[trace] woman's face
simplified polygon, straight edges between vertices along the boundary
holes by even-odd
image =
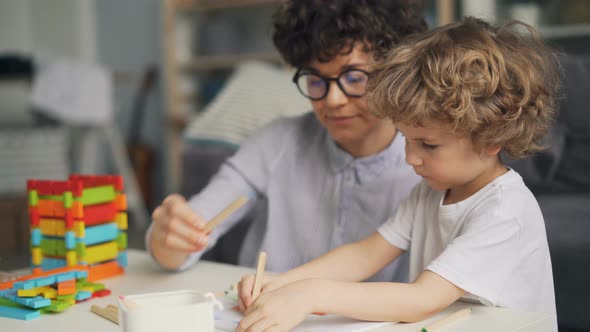
[[[318,121],[325,127],[332,138],[340,147],[354,156],[365,156],[379,152],[388,146],[395,134],[395,128],[390,120],[377,118],[368,111],[368,107],[364,97],[351,97],[344,93],[335,81],[330,81],[327,95],[321,100],[310,100]],[[360,69],[368,72],[372,71],[369,65],[371,59],[369,54],[364,51],[362,45],[354,48],[351,53],[337,56],[329,62],[311,61],[309,66],[302,68],[328,78],[335,78],[345,71],[352,69]],[[355,77],[346,78],[354,81]]]

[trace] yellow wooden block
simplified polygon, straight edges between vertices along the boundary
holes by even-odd
[[[43,235],[50,236],[64,236],[65,232],[65,222],[61,219],[41,218],[39,226]]]
[[[86,248],[86,254],[84,258],[84,261],[89,264],[92,264],[114,259],[118,256],[118,245],[114,240],[113,242],[109,242],[93,246],[91,246]]]
[[[116,216],[116,220],[117,226],[119,230],[127,230],[128,228],[128,217],[126,212],[118,212]]]
[[[41,292],[40,288],[33,288],[31,289],[21,290],[17,290],[17,295],[20,297],[34,297],[41,293]]]
[[[76,266],[77,264],[77,256],[75,251],[67,251],[66,254],[66,262],[67,266]]]
[[[87,291],[92,293],[94,292],[94,288],[89,286],[85,286],[87,287],[82,287],[81,290],[83,291]]]
[[[73,224],[75,235],[76,238],[84,238],[85,236],[85,225],[83,221],[75,221]]]
[[[52,299],[56,298],[57,294],[55,290],[55,289],[52,288],[47,286],[43,286],[43,287],[34,288],[25,290],[17,290],[17,295],[20,297],[33,297],[37,296],[41,294],[46,298]]]
[[[55,289],[51,287],[47,287],[41,287],[41,293],[42,293],[44,298],[50,299],[54,299],[57,297],[57,293]]]
[[[42,252],[41,248],[37,247],[31,249],[32,259],[32,261],[33,265],[37,266],[41,265],[42,259]]]

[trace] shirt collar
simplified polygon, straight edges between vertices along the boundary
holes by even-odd
[[[345,151],[340,148],[328,134],[326,136],[329,164],[334,175],[342,172],[349,168],[353,168],[358,182],[363,183],[381,175],[388,167],[399,167],[405,165],[404,139],[400,132],[398,131],[390,145],[384,150],[374,155],[359,158],[355,158]]]

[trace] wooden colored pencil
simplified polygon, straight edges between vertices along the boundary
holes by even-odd
[[[263,279],[266,260],[266,253],[262,251],[261,251],[259,255],[256,273],[255,276],[254,284],[252,292],[252,300],[254,301],[260,293]]]
[[[216,226],[245,204],[248,200],[248,196],[240,196],[207,223],[205,227],[205,231],[208,232],[212,231]]]

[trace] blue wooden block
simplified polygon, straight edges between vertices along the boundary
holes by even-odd
[[[52,276],[47,276],[33,279],[29,280],[34,282],[35,286],[34,288],[52,285],[53,284],[57,282],[57,279],[55,275],[50,275]]]
[[[79,270],[75,272],[76,274],[76,279],[87,278],[88,276],[88,272],[85,270]]]
[[[103,224],[86,228],[85,233],[85,237],[84,242],[87,246],[105,242],[113,241],[117,238],[118,232],[117,223],[106,223],[108,224]]]
[[[31,245],[34,247],[39,247],[41,242],[42,236],[41,230],[37,228],[31,231]]]
[[[76,294],[75,298],[78,302],[79,301],[85,300],[92,297],[92,293],[87,291],[78,291]]]
[[[57,275],[56,274],[56,278],[58,283],[61,282],[74,279],[76,278],[76,273],[72,271],[69,272],[61,273]]]
[[[11,300],[19,304],[21,304],[28,307],[36,309],[48,306],[51,304],[51,300],[49,299],[44,298],[40,296],[36,296],[38,297],[29,298],[25,298],[17,297]]]
[[[118,264],[122,267],[127,267],[127,252],[125,251],[118,253],[117,260]]]
[[[18,281],[13,283],[13,288],[15,289],[19,289],[24,290],[29,289],[36,288],[35,283],[34,281],[30,280],[26,280],[22,281]]]
[[[64,238],[66,250],[74,250],[76,245],[76,241],[74,232],[70,231],[69,231],[67,233],[66,231]]]
[[[0,302],[0,317],[13,318],[11,319],[28,320],[40,317],[40,312],[39,310],[24,308],[16,306],[8,305],[5,303]]]
[[[60,259],[54,258],[44,257],[42,263],[41,262],[41,267],[44,271],[48,271],[54,269],[67,266],[66,265],[66,260],[64,259]]]

